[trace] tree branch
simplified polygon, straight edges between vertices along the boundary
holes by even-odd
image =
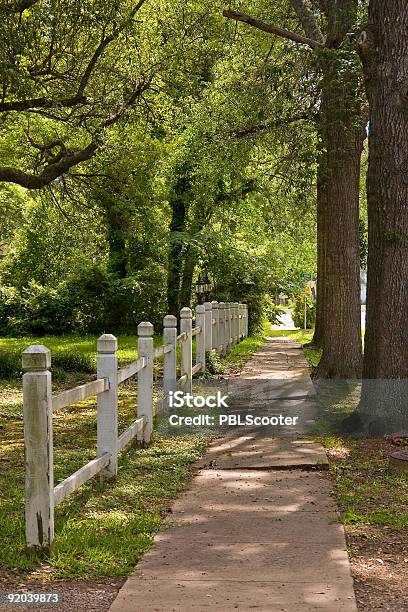
[[[149,86],[151,82],[146,82],[138,85],[121,109],[103,122],[98,128],[90,143],[85,147],[79,150],[74,151],[66,149],[59,143],[64,154],[59,154],[38,174],[31,174],[12,167],[0,167],[0,182],[9,182],[17,184],[28,189],[40,189],[48,185],[55,179],[64,175],[71,168],[79,164],[92,158],[101,146],[101,141],[100,136],[108,127],[116,123],[135,102]],[[43,145],[39,148],[47,149],[48,145]]]
[[[74,96],[55,100],[49,99],[45,97],[35,98],[17,101],[4,102],[0,103],[0,112],[23,111],[39,108],[45,109],[60,108],[69,108],[86,102],[85,90],[99,59],[102,55],[108,45],[113,42],[124,28],[125,24],[114,33],[102,39],[92,56],[80,80],[77,92]],[[139,0],[132,10],[128,18],[125,23],[129,23],[147,0]],[[24,0],[19,5],[30,2],[33,4],[40,0]]]
[[[51,183],[51,182],[65,173],[72,167],[82,162],[90,159],[95,153],[98,147],[97,143],[93,141],[84,148],[75,152],[70,152],[62,159],[56,163],[53,163],[45,167],[40,174],[36,175],[28,173],[12,167],[6,167],[0,168],[0,182],[12,182],[28,189],[40,189]]]
[[[40,1],[38,0],[21,0],[21,1],[14,4],[10,6],[2,7],[2,9],[0,9],[10,13],[21,13],[34,5]]]
[[[231,10],[224,10],[223,13],[224,17],[237,21],[241,21],[261,30],[290,40],[299,44],[303,44],[307,45],[313,49],[323,47],[323,44],[319,42],[282,28],[271,25],[245,14]]]
[[[324,45],[325,39],[321,30],[317,22],[313,13],[304,0],[290,0],[293,7],[307,36],[312,39]]]
[[[93,54],[81,78],[76,94],[71,97],[56,100],[52,100],[45,97],[0,103],[0,112],[20,111],[24,111],[35,108],[51,109],[52,108],[69,108],[86,102],[85,89],[100,57],[103,53],[105,49],[116,37],[112,35],[102,39],[102,40]]]
[[[315,121],[316,119],[313,113],[304,113],[296,116],[285,119],[277,120],[271,123],[264,123],[251,126],[231,132],[230,135],[233,138],[240,139],[262,133],[267,132],[280,127],[284,127],[290,124],[294,123],[298,121]]]
[[[53,100],[44,97],[38,98],[28,99],[20,101],[13,101],[0,103],[0,112],[23,111],[38,108],[48,109],[55,108],[69,108],[77,105],[86,102],[85,96],[76,94],[72,97],[63,99]]]

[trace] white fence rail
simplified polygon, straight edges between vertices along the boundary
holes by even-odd
[[[138,359],[118,370],[117,355],[117,339],[111,334],[103,334],[97,341],[97,379],[53,396],[51,374],[51,351],[42,345],[32,345],[22,353],[23,379],[24,428],[26,474],[25,479],[25,498],[26,543],[28,547],[48,548],[54,540],[54,508],[87,481],[97,475],[104,481],[116,477],[119,453],[136,437],[140,443],[150,444],[156,407],[153,398],[153,363],[155,358],[163,357],[163,382],[164,402],[168,399],[170,392],[178,389],[192,393],[192,376],[205,371],[206,353],[213,351],[223,355],[238,342],[248,335],[248,313],[246,304],[214,302],[197,307],[194,328],[191,308],[183,308],[180,313],[180,334],[177,336],[177,318],[171,315],[164,317],[163,346],[153,348],[153,324],[145,322],[138,325]],[[97,457],[89,462],[56,486],[54,482],[52,413],[93,396],[97,396]],[[137,418],[122,434],[118,436],[118,385],[137,374],[138,387]],[[180,377],[177,379],[177,346],[180,346]],[[195,362],[193,366],[193,337],[195,337]]]

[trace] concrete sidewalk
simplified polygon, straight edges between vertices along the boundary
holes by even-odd
[[[188,490],[175,503],[168,528],[157,535],[153,549],[146,554],[119,593],[109,611],[114,612],[192,611],[211,610],[220,611],[247,610],[301,612],[323,610],[329,612],[357,612],[344,534],[330,490],[330,483],[324,471],[308,471],[328,467],[325,453],[319,445],[287,438],[280,440],[257,435],[256,431],[246,436],[232,436],[214,444],[200,463],[203,467]],[[306,363],[298,344],[270,341],[247,364],[241,378],[257,386],[257,372],[263,377],[282,371],[283,362],[292,376],[304,378]]]

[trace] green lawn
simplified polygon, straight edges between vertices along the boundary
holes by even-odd
[[[97,336],[93,335],[80,336],[76,335],[67,335],[63,336],[48,336],[40,337],[30,336],[18,338],[0,338],[0,378],[14,378],[19,375],[21,368],[21,352],[32,344],[43,344],[52,351],[52,369],[54,376],[57,380],[62,381],[66,378],[68,372],[82,372],[91,373],[96,371],[96,354]],[[137,336],[125,336],[118,336],[118,343],[119,349],[117,353],[120,366],[137,358]],[[154,336],[154,342],[155,346],[162,344],[162,336]]]
[[[0,568],[24,574],[26,579],[56,579],[74,577],[125,576],[132,570],[136,562],[151,545],[154,533],[158,530],[167,514],[169,503],[187,484],[192,464],[204,452],[207,442],[204,438],[190,436],[166,438],[156,435],[151,446],[145,449],[132,445],[120,458],[118,478],[108,484],[100,484],[95,477],[56,508],[56,537],[51,552],[46,555],[26,551],[24,539],[24,458],[21,380],[0,380],[0,542]],[[96,400],[92,398],[56,413],[53,417],[55,482],[58,483],[96,455]],[[41,342],[56,352],[65,350],[69,354],[93,355],[97,338],[71,336],[59,338],[52,337],[42,338],[2,339],[0,345],[3,350],[10,348],[18,352],[30,344]],[[222,372],[237,371],[265,340],[261,335],[243,341],[218,362]],[[119,432],[123,431],[136,417],[137,406],[135,382],[128,382],[120,386],[119,409]],[[120,362],[128,361],[136,357],[136,337],[120,337]],[[83,372],[72,372],[72,377],[62,382],[56,381],[55,390],[90,376]]]

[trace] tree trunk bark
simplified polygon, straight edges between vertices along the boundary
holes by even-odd
[[[319,295],[321,315],[319,325],[320,343],[323,349],[323,354],[316,373],[316,377],[327,378],[356,379],[361,377],[362,369],[362,348],[360,291],[359,198],[361,156],[364,136],[361,126],[352,127],[357,117],[347,109],[347,99],[342,100],[345,104],[341,122],[333,118],[342,103],[340,91],[335,91],[331,71],[326,75],[322,99],[322,112],[325,113],[326,149],[325,159],[321,170],[324,174],[318,199],[319,230],[322,234],[319,239],[320,253],[320,269],[318,273]]]
[[[357,2],[339,2],[335,18],[329,24],[325,54],[320,60],[323,73],[322,81],[319,134],[321,150],[318,173],[318,301],[318,314],[316,341],[323,349],[323,354],[316,372],[317,378],[358,379],[362,375],[362,353],[360,287],[359,202],[361,156],[365,134],[362,107],[358,94],[359,88],[359,72],[353,61],[353,51],[346,37],[356,18]]]
[[[369,165],[367,179],[368,217],[368,239],[369,243],[367,293],[367,322],[365,344],[363,393],[360,408],[373,414],[383,415],[386,410],[390,417],[397,415],[406,429],[407,398],[406,385],[401,382],[408,377],[408,97],[408,6],[405,0],[394,0],[388,3],[381,0],[370,0],[368,30],[361,36],[359,44],[364,70],[369,106]],[[382,383],[373,384],[369,379],[383,379]],[[401,381],[393,384],[385,380]]]
[[[324,305],[326,301],[326,282],[325,263],[326,259],[325,248],[325,237],[326,231],[325,224],[327,205],[327,195],[325,187],[327,182],[324,178],[326,174],[325,163],[326,155],[324,150],[319,150],[317,185],[317,225],[316,229],[317,233],[317,270],[318,274],[317,287],[316,312],[316,320],[313,338],[309,346],[316,348],[320,348],[323,346],[325,325],[324,320],[325,310]]]

